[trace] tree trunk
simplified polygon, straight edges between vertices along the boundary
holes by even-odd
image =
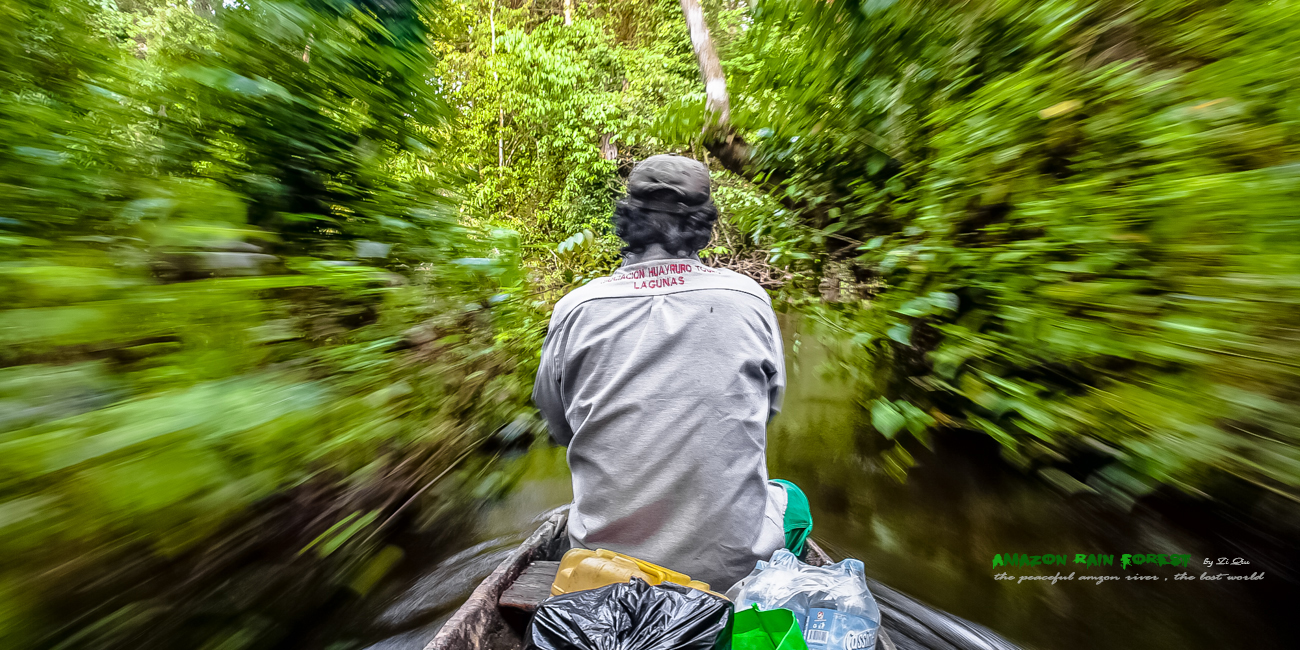
[[[195,14],[203,18],[212,19],[215,17],[215,12],[212,6],[211,0],[195,0],[191,5]]]
[[[490,7],[491,50],[494,81],[496,82],[498,95],[500,94],[499,72],[496,69],[496,41],[495,18],[495,10],[496,0],[492,0]],[[503,131],[504,129],[504,108],[500,104],[500,97],[498,97],[499,105],[498,136],[498,167],[503,169],[504,165]]]
[[[572,24],[572,4],[573,0],[564,0],[564,24],[567,26]]]
[[[751,153],[749,145],[730,127],[730,104],[724,71],[708,30],[703,10],[698,0],[680,0],[680,5],[687,24],[694,52],[706,92],[706,109],[710,117],[704,128],[703,143],[725,168],[747,178],[752,178],[757,170],[751,169]]]
[[[706,109],[716,120],[711,126],[723,131],[729,130],[730,106],[725,76],[718,56],[709,33],[703,10],[698,0],[680,0],[680,5],[688,27],[693,48],[706,91]]]
[[[817,205],[810,205],[793,199],[782,190],[789,179],[787,173],[778,167],[764,169],[755,158],[753,149],[730,125],[730,103],[723,68],[709,32],[700,0],[679,0],[686,21],[697,62],[706,91],[706,109],[710,115],[705,124],[702,142],[726,169],[756,183],[773,194],[773,198],[818,228],[825,227],[828,209],[843,202],[843,197],[831,195],[828,200]],[[839,235],[831,235],[828,240],[835,239],[856,243]],[[891,165],[897,166],[896,161],[891,161]]]
[[[607,132],[602,134],[600,142],[600,150],[602,159],[611,161],[617,159],[617,147],[612,141],[612,134]]]

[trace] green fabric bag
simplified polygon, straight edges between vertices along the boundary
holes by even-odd
[[[804,492],[792,482],[781,479],[772,479],[771,482],[783,485],[786,489],[787,503],[784,519],[785,547],[798,557],[802,558],[805,550],[805,542],[812,532],[813,526],[809,502]]]
[[[791,610],[782,609],[760,611],[757,605],[752,605],[750,609],[737,611],[734,616],[734,623],[732,639],[732,650],[808,650],[805,640]]]

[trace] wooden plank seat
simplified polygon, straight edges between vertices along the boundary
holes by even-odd
[[[558,570],[560,561],[534,561],[527,566],[511,586],[502,593],[499,602],[500,607],[522,610],[526,612],[534,612],[543,601],[551,596],[551,587]]]

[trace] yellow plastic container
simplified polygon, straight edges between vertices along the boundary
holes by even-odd
[[[551,590],[553,596],[596,588],[616,583],[629,582],[635,577],[653,585],[670,582],[721,596],[711,591],[707,583],[690,579],[687,575],[629,556],[602,549],[575,549],[567,551],[562,559]]]

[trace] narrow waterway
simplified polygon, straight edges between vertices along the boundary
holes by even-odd
[[[1063,650],[1089,649],[1286,648],[1283,616],[1293,607],[1282,599],[1295,592],[1289,567],[1266,565],[1268,557],[1246,557],[1252,566],[1217,567],[1208,573],[1248,574],[1265,571],[1264,580],[1258,582],[1178,580],[1176,574],[1202,575],[1204,558],[1251,556],[1240,530],[1180,526],[1166,513],[1137,503],[1126,509],[1090,493],[1069,495],[1001,461],[996,443],[982,434],[951,434],[935,438],[933,451],[918,449],[904,485],[885,472],[876,451],[885,441],[868,427],[869,416],[841,378],[826,372],[827,352],[801,328],[787,325],[787,337],[799,347],[788,364],[791,378],[785,411],[769,433],[769,466],[773,476],[787,478],[806,488],[814,507],[815,535],[834,557],[861,558],[872,576],[933,606],[984,625],[1025,646]],[[1115,566],[993,567],[992,558],[998,553],[1063,554],[1072,562],[1076,553],[1115,555]],[[1191,553],[1191,567],[1122,568],[1117,560],[1123,553]],[[1018,581],[1019,576],[1053,575],[1076,573],[1074,581]],[[1086,575],[1120,577],[1103,583],[1078,580]],[[996,580],[999,573],[1015,576],[1018,580]],[[1128,580],[1151,575],[1155,580]]]
[[[1250,554],[1229,530],[1221,534],[1183,525],[1139,503],[1127,510],[1090,495],[1069,495],[1000,461],[995,445],[983,436],[951,434],[935,439],[932,451],[921,449],[904,484],[884,471],[877,452],[883,441],[865,425],[867,417],[851,385],[828,369],[828,352],[799,322],[786,319],[789,384],[785,409],[769,430],[769,466],[773,476],[792,480],[803,487],[812,499],[816,537],[836,558],[859,557],[873,577],[920,600],[986,626],[1027,647],[1061,650],[1094,649],[1293,648],[1282,617],[1290,611],[1287,569],[1259,561],[1252,567],[1222,567],[1209,572],[1265,572],[1264,580],[1252,582],[1176,580],[1178,572],[1200,577],[1203,559]],[[463,598],[539,520],[539,515],[567,503],[571,497],[563,450],[538,444],[511,462],[521,478],[507,498],[484,510],[474,531],[466,531],[463,548],[447,550],[380,608],[390,637],[370,647],[376,650],[419,650]],[[997,553],[1074,554],[1191,553],[1192,565],[1186,569],[1063,566],[1058,570],[1077,579],[1058,582],[998,580],[995,575],[1054,575],[1057,566],[993,568],[991,559]],[[1120,579],[1102,582],[1077,580],[1084,575],[1112,575]],[[1153,576],[1146,580],[1129,580],[1129,576]]]

